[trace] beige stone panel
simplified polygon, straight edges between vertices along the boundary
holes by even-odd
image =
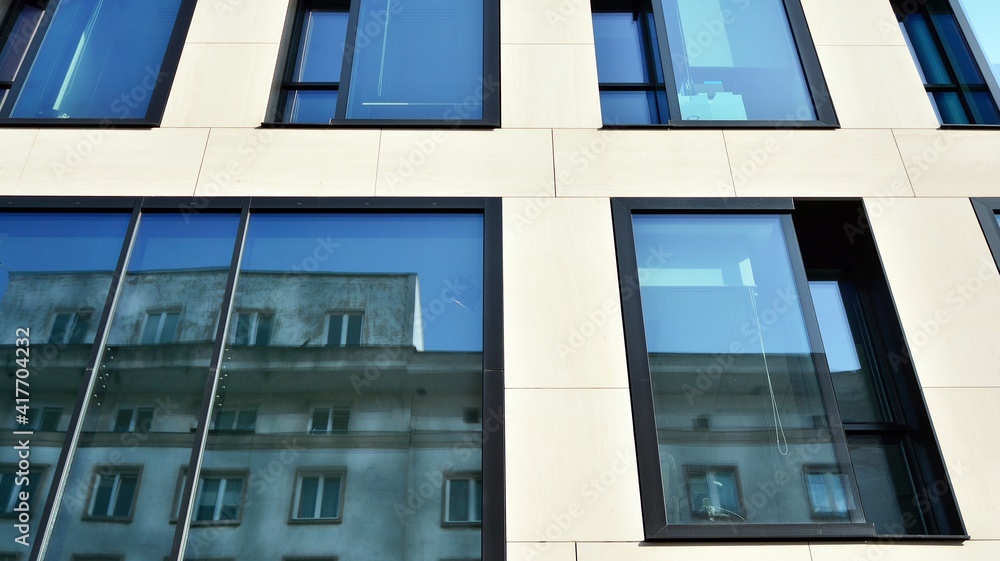
[[[818,46],[817,50],[841,128],[938,128],[939,124],[914,62],[906,46]]]
[[[959,389],[932,388],[925,391],[925,396],[967,532],[974,539],[1000,539],[1000,487],[996,479],[996,463],[1000,458],[1000,436],[994,428],[1000,426],[1000,389],[979,388]],[[991,550],[991,560],[1000,559],[1000,541]]]
[[[780,129],[776,130],[743,131],[727,130],[725,135],[736,192],[740,196],[913,196],[891,132],[887,130],[855,130],[813,131]]]
[[[894,132],[898,147],[915,193],[919,196],[1000,196],[1000,135],[990,131],[944,130],[899,130]]]
[[[5,129],[0,131],[0,194],[9,195],[15,193],[15,188],[38,132],[37,130],[23,129]]]
[[[529,44],[594,44],[594,37],[589,0],[502,0],[501,5],[501,43],[506,44],[516,43]]]
[[[656,545],[632,543],[580,543],[578,547],[577,561],[698,561],[716,560],[763,561],[810,561],[808,544],[777,545],[773,544],[743,544],[721,545],[695,544],[660,544]]]
[[[507,539],[515,542],[640,541],[643,534],[629,395],[626,389],[574,390],[514,389],[506,391],[506,439]]]
[[[200,0],[196,7],[186,41],[190,43],[276,43],[280,41],[289,5],[289,0]]]
[[[278,44],[218,44],[190,43],[185,45],[162,122],[162,127],[257,127],[264,120],[267,102],[274,75],[278,48]]]
[[[865,206],[917,374],[924,387],[1000,387],[997,366],[1000,362],[1000,345],[996,344],[1000,326],[1000,277],[969,199],[865,199]]]
[[[802,6],[806,16],[811,34],[815,45],[830,46],[884,46],[891,45],[902,46],[906,45],[903,35],[889,2],[877,0],[838,0],[834,2],[827,0],[802,0]]]
[[[1000,558],[1000,542],[988,541],[971,541],[963,543],[894,543],[890,541],[875,541],[867,544],[811,544],[812,561],[995,561]]]
[[[615,263],[615,249],[608,199],[538,199],[504,199],[504,303],[506,387],[511,388],[564,388],[628,387],[620,298]],[[540,279],[558,279],[558,282],[540,282]]]
[[[376,194],[380,196],[552,196],[554,191],[551,151],[551,135],[550,131],[497,129],[493,130],[383,130],[379,158]]]
[[[722,131],[606,130],[599,131],[555,130],[554,136],[557,194],[561,196],[645,196],[714,197],[735,195]]]
[[[574,543],[507,543],[507,561],[576,561],[576,549]]]
[[[502,103],[502,126],[509,128],[597,128],[602,126],[595,51],[593,45],[501,45]]]
[[[287,196],[374,196],[380,130],[236,129],[212,129],[196,193],[201,196],[231,196],[254,195]]]
[[[163,130],[48,129],[39,131],[15,191],[19,195],[166,195],[189,196],[193,194],[209,132],[205,129]]]

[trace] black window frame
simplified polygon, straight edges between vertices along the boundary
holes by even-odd
[[[352,49],[345,47],[340,82],[298,82],[293,80],[305,15],[317,5],[332,10],[349,13],[345,45],[353,45],[356,39],[361,0],[295,0],[286,24],[283,42],[283,60],[280,56],[275,78],[277,86],[272,93],[267,113],[268,117],[260,126],[280,128],[353,128],[378,127],[423,128],[431,127],[450,128],[483,128],[490,129],[500,127],[500,0],[483,0],[483,77],[482,119],[347,119],[346,114],[350,78],[353,65]],[[335,116],[327,123],[297,123],[284,120],[286,92],[295,91],[338,91],[338,102]]]
[[[828,129],[839,128],[839,122],[805,15],[799,0],[781,0],[788,19],[789,26],[816,115],[816,120],[780,120],[776,121],[758,120],[735,121],[731,120],[702,121],[698,120],[685,120],[674,117],[681,114],[671,56],[662,5],[659,0],[591,0],[592,11],[641,14],[642,18],[652,12],[661,65],[669,116],[668,122],[652,124],[604,124],[602,128],[680,128],[703,129],[726,128],[789,128]],[[660,85],[656,80],[656,72],[651,67],[653,82],[651,91],[658,91]],[[620,90],[619,86],[607,84],[603,91]],[[652,52],[644,52],[646,60],[652,61],[656,58]],[[643,45],[644,50],[652,49],[652,41],[646,40]]]
[[[504,360],[503,285],[503,227],[501,198],[467,198],[287,197],[84,197],[2,196],[0,200],[0,212],[37,212],[70,213],[115,212],[131,217],[104,309],[98,312],[97,333],[89,355],[87,375],[78,391],[58,460],[54,463],[50,489],[44,505],[36,505],[32,518],[38,518],[38,530],[33,539],[28,561],[40,561],[52,535],[55,505],[67,490],[71,458],[77,446],[91,396],[88,389],[97,377],[103,349],[102,343],[109,329],[116,293],[121,290],[129,248],[136,235],[141,214],[174,213],[182,216],[201,213],[239,213],[241,217],[240,231],[244,233],[251,213],[346,213],[419,214],[474,213],[483,216],[483,394],[481,408],[490,414],[482,416],[483,511],[481,561],[504,561],[506,552]],[[176,525],[169,560],[180,561],[189,526],[187,519],[193,516],[195,485],[201,478],[201,451],[196,443],[188,465],[181,467],[170,520]],[[204,448],[211,422],[215,379],[211,375],[207,381],[196,431],[196,438]],[[226,344],[224,324],[217,326],[212,361],[220,362]],[[228,317],[233,308],[235,282],[230,278],[225,294],[221,317]],[[244,241],[242,235],[237,237],[235,255]],[[196,478],[185,477],[190,473],[198,473]],[[205,469],[208,474],[221,471]],[[249,481],[244,480],[244,493]],[[175,513],[184,514],[179,520]]]
[[[126,128],[155,128],[161,124],[186,38],[191,25],[197,0],[181,0],[177,16],[161,62],[156,84],[150,95],[150,101],[145,115],[140,118],[116,118],[112,117],[94,118],[18,118],[9,116],[33,60],[44,39],[53,14],[61,0],[14,0],[7,14],[0,14],[0,47],[2,47],[24,5],[28,3],[45,3],[45,10],[37,31],[27,50],[25,60],[16,77],[10,84],[6,98],[0,108],[0,126],[27,127],[37,127],[56,126],[60,127],[105,128],[115,127]]]
[[[916,57],[908,35],[903,25],[907,16],[917,14],[922,15],[926,21],[937,51],[951,82],[947,83],[923,84],[927,93],[954,93],[958,96],[968,123],[945,123],[935,101],[931,101],[942,129],[957,128],[1000,128],[1000,123],[983,123],[975,122],[975,110],[967,96],[973,93],[989,93],[992,100],[994,110],[1000,116],[1000,76],[995,76],[973,31],[968,18],[958,0],[889,0],[911,52]],[[942,31],[930,15],[940,13],[941,8],[948,8],[955,19],[961,34],[961,38],[984,84],[970,84],[961,82],[955,69],[959,64],[951,51],[952,46],[942,38]],[[914,58],[914,64],[920,69],[922,74],[926,74],[920,66],[920,61]],[[932,12],[928,4],[935,4]]]
[[[909,359],[909,352],[861,201],[856,199],[818,200],[771,198],[611,198],[611,209],[615,240],[645,539],[649,541],[712,541],[716,540],[827,541],[867,540],[880,537],[903,541],[939,540],[960,541],[969,539],[918,381]],[[632,220],[638,214],[780,215],[809,338],[813,341],[817,375],[842,469],[854,470],[847,448],[850,435],[900,435],[908,440],[906,450],[915,499],[928,499],[927,532],[922,534],[877,534],[873,523],[743,524],[721,526],[667,523],[652,392]],[[851,242],[865,245],[851,267],[866,274],[853,280],[865,283],[866,303],[882,321],[867,316],[872,342],[881,354],[898,357],[901,362],[882,374],[898,418],[894,423],[844,423],[841,419],[808,285],[809,280],[797,228],[792,219],[797,204],[814,206],[811,216],[818,216],[819,205],[855,205],[861,214],[853,213],[860,225],[836,223],[837,232],[855,236]],[[833,220],[845,216],[843,206]]]
[[[971,203],[979,221],[994,259],[1000,270],[1000,223],[997,221],[1000,216],[1000,198],[972,198]]]

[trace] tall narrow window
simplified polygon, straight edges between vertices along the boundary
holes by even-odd
[[[239,521],[242,511],[244,479],[243,475],[227,476],[217,476],[210,473],[201,477],[194,505],[194,512],[192,520],[195,523],[225,522],[230,523]]]
[[[297,481],[293,507],[293,520],[302,521],[338,521],[341,517],[341,503],[343,480],[343,473],[313,473],[307,472],[300,475]]]
[[[996,79],[992,72],[985,76],[969,41],[976,38],[966,34],[950,0],[929,0],[918,2],[908,2],[904,0],[893,0],[893,7],[930,98],[942,124],[1000,124],[1000,113],[986,77],[995,83]],[[966,2],[978,14],[982,8],[975,2]],[[987,21],[980,20],[979,25],[990,25]],[[986,40],[992,42],[995,33]]]
[[[302,0],[296,15],[295,29],[277,107],[276,120],[295,123],[328,124],[342,122],[428,121],[451,122],[496,122],[499,116],[495,77],[498,58],[495,29],[499,4],[492,0]]]
[[[87,513],[89,518],[100,519],[113,519],[126,520],[131,519],[139,483],[140,467],[121,468],[99,465],[93,479],[92,493]]]
[[[773,124],[787,121],[836,125],[836,119],[798,0],[766,0],[749,3],[741,0],[592,0],[598,71],[605,124],[665,124],[695,126],[699,123],[754,124]]]
[[[0,39],[0,118],[48,120],[79,119],[106,119],[157,122],[162,115],[166,98],[194,6],[194,0],[105,0],[98,2],[79,0],[15,0],[11,18]]]
[[[482,481],[481,476],[475,475],[455,476],[447,479],[445,493],[445,523],[468,524],[482,523]]]

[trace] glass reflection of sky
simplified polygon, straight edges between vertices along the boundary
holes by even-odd
[[[416,273],[419,278],[426,350],[477,351],[482,349],[483,220],[481,215],[449,214],[358,214],[312,215],[259,214],[251,217],[241,268],[245,271],[323,272],[330,273]]]
[[[141,217],[139,231],[127,268],[129,273],[150,271],[230,268],[239,220],[239,214],[202,214],[193,216],[173,214],[145,214]]]
[[[111,271],[115,269],[130,218],[129,214],[84,213],[78,214],[42,213],[0,213],[0,296],[6,292],[10,272]]]

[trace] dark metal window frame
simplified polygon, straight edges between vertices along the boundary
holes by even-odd
[[[48,126],[94,128],[152,128],[160,125],[188,31],[194,14],[196,0],[182,0],[161,64],[157,83],[150,95],[149,107],[142,118],[78,118],[56,119],[21,118],[10,117],[13,104],[22,88],[24,80],[44,39],[53,14],[61,0],[48,0],[47,4],[36,34],[28,48],[24,63],[11,85],[5,102],[0,109],[0,126],[29,127],[44,127]],[[15,0],[5,19],[0,20],[0,47],[13,27],[16,18],[25,4],[36,0]]]
[[[971,203],[978,218],[991,251],[999,269],[1000,267],[1000,225],[997,221],[997,217],[1000,216],[1000,198],[972,198]]]
[[[361,0],[298,0],[285,35],[284,64],[280,64],[275,82],[280,84],[273,94],[267,114],[271,116],[271,120],[263,122],[261,127],[290,128],[342,128],[375,127],[425,128],[430,127],[449,128],[496,128],[500,126],[500,0],[476,0],[483,2],[483,119],[346,119],[348,96],[353,65],[353,48],[345,48],[340,80],[336,82],[298,82],[294,80],[295,67],[299,57],[300,40],[306,14],[313,9],[323,9],[349,13],[345,45],[350,46],[355,44],[360,13]],[[295,123],[284,120],[287,93],[293,91],[338,91],[337,115],[327,123]]]
[[[760,524],[736,524],[724,526],[685,524],[667,524],[659,457],[648,354],[646,342],[632,219],[635,214],[726,214],[741,215],[768,214],[780,216],[805,322],[816,363],[816,371],[837,456],[847,475],[855,497],[860,499],[846,442],[848,433],[884,433],[883,427],[844,423],[841,418],[819,330],[818,320],[809,290],[806,270],[792,218],[796,203],[790,198],[612,198],[611,207],[618,265],[619,280],[645,537],[648,541],[684,540],[689,541],[715,540],[772,541],[817,540],[867,540],[877,535],[872,523]],[[915,374],[909,369],[899,375],[910,383],[886,382],[911,426],[911,438],[916,432],[924,451],[910,457],[920,473],[910,475],[915,486],[924,483],[926,474],[935,474],[945,487],[945,492],[935,498],[939,504],[926,515],[938,533],[915,535],[891,535],[892,539],[904,541],[969,539],[954,501],[952,488]],[[879,299],[878,310],[897,317],[869,231],[865,232],[875,263],[861,263],[876,268],[871,277],[881,277],[884,289],[872,297]],[[891,319],[871,328],[880,331],[871,338],[904,341],[897,321]],[[1000,199],[994,200],[1000,209]]]
[[[240,214],[240,221],[220,316],[228,319],[233,309],[237,270],[251,213],[351,213],[410,214],[473,213],[483,215],[483,411],[482,446],[483,490],[482,561],[504,561],[506,548],[505,513],[505,471],[502,248],[502,203],[498,198],[344,198],[332,197],[274,198],[86,197],[0,197],[0,212],[51,212],[56,213],[109,212],[130,213],[131,217],[88,361],[84,379],[78,392],[45,504],[38,515],[39,524],[28,561],[39,561],[44,554],[54,525],[53,508],[65,490],[69,474],[68,461],[76,450],[107,337],[114,303],[120,291],[131,247],[136,237],[141,213],[157,213],[188,215],[206,213]],[[201,478],[201,462],[209,432],[223,351],[226,345],[226,320],[217,325],[210,370],[204,390],[195,441],[188,464],[182,470],[187,473],[179,497],[180,517],[177,522],[169,561],[181,561],[193,512],[196,484]]]
[[[961,82],[955,69],[958,63],[942,37],[942,33],[936,21],[931,17],[932,13],[928,6],[928,0],[890,0],[901,27],[906,16],[917,14],[922,15],[926,21],[937,52],[943,62],[950,81],[949,83],[924,83],[925,90],[930,94],[939,93],[953,93],[957,95],[968,123],[942,123],[942,128],[987,127],[997,127],[997,124],[985,123],[976,123],[974,106],[969,99],[969,93],[990,93],[994,107],[1000,115],[1000,86],[994,77],[984,53],[976,40],[968,18],[958,0],[940,0],[940,7],[948,7],[956,20],[964,43],[973,59],[984,84],[972,84]],[[939,110],[935,106],[939,119],[943,119]],[[920,61],[915,59],[913,63],[919,67]],[[905,38],[908,34],[902,29]]]
[[[839,128],[839,123],[800,0],[782,0],[789,26],[816,115],[816,120],[782,120],[776,121],[754,120],[739,121],[725,120],[708,121],[679,119],[681,112],[677,92],[677,86],[671,62],[672,60],[667,34],[662,4],[659,0],[652,0],[651,4],[661,63],[669,114],[669,122],[651,125],[605,125],[605,128],[662,128],[667,127],[704,129],[723,128],[797,128],[824,129]],[[650,7],[649,0],[591,0],[594,11],[606,12],[610,11],[644,13],[644,9]]]

